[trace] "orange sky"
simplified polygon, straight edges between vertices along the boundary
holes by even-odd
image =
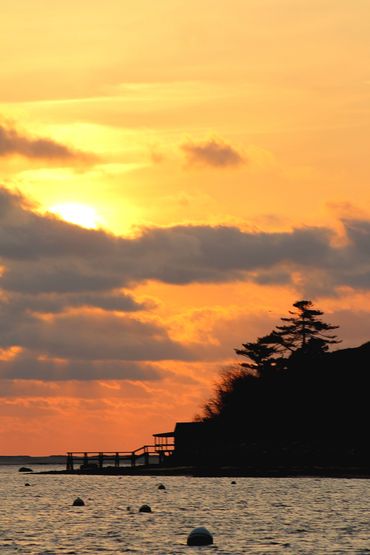
[[[87,1],[13,0],[0,7],[0,163],[3,188],[0,192],[1,337],[0,352],[0,454],[47,454],[75,450],[128,450],[148,442],[152,433],[172,429],[177,420],[192,419],[209,395],[220,368],[237,360],[232,349],[269,331],[297,298],[312,298],[332,322],[338,324],[345,345],[356,345],[370,338],[370,167],[368,163],[370,72],[369,2],[360,0],[236,0]]]

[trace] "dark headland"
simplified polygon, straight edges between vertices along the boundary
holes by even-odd
[[[161,465],[155,464],[132,466],[76,469],[67,474],[227,476],[300,476],[361,477],[370,478],[370,455],[368,443],[369,409],[370,342],[356,348],[344,349],[325,354],[315,361],[293,361],[288,372],[261,378],[231,374],[225,378],[233,383],[229,391],[225,391],[225,407],[218,418],[192,423],[194,436],[182,447],[186,450],[177,460],[176,451]],[[68,471],[51,471],[51,473],[63,473]]]
[[[370,477],[369,432],[370,362],[370,342],[355,348],[329,350],[340,341],[331,333],[336,327],[321,321],[322,312],[313,308],[311,301],[298,301],[288,317],[281,319],[283,323],[270,333],[254,342],[246,343],[236,351],[245,361],[223,373],[211,398],[203,408],[202,414],[193,422],[177,424],[174,431],[156,435],[166,444],[170,436],[174,446],[172,450],[163,448],[161,463],[121,467],[88,465],[73,469],[73,473],[143,475],[242,476],[301,476]],[[161,442],[156,446],[161,450]]]

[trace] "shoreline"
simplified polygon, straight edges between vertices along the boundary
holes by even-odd
[[[192,467],[188,466],[180,467],[159,467],[155,465],[147,467],[106,467],[102,469],[79,470],[53,470],[36,472],[33,474],[52,475],[97,476],[184,476],[193,477],[228,477],[232,478],[239,477],[272,478],[305,478],[309,477],[326,478],[351,479],[370,479],[370,469],[366,468],[354,467],[349,468],[335,467],[326,468],[320,467],[265,468],[247,467]]]

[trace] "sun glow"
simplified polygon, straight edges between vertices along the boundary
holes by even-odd
[[[103,224],[103,220],[97,213],[95,209],[91,206],[75,203],[62,203],[54,206],[50,208],[49,211],[67,222],[89,229],[96,229]]]

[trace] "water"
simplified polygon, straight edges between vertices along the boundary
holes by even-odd
[[[54,555],[112,554],[121,553],[151,555],[202,554],[228,555],[249,554],[370,554],[370,480],[323,479],[311,478],[235,478],[237,485],[231,485],[232,478],[77,476],[49,476],[18,473],[18,467],[0,467],[0,555],[19,553],[23,554]],[[205,525],[214,535],[214,545],[200,548],[186,546],[187,535],[193,528]],[[153,514],[138,513],[138,508],[144,503],[152,506]],[[86,501],[86,507],[73,507],[72,502],[78,495]],[[165,483],[166,491],[157,490],[160,482]],[[31,487],[24,487],[27,481]]]

